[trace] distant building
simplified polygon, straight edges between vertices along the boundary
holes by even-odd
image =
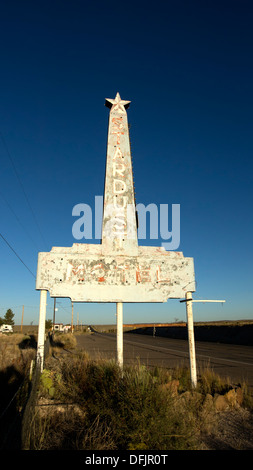
[[[13,330],[13,327],[10,325],[4,324],[0,326],[0,332],[4,333],[5,332],[11,332],[12,334]]]
[[[63,325],[63,323],[57,323],[56,325],[55,323],[53,330],[54,328],[54,331],[64,332],[68,332],[71,331],[71,325]]]

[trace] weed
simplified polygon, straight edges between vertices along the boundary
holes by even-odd
[[[62,354],[47,357],[45,367],[40,377],[37,404],[31,408],[28,430],[27,448],[35,450],[53,450],[57,449],[86,450],[143,450],[147,449],[160,450],[187,450],[199,448],[201,433],[213,431],[217,414],[214,409],[215,394],[226,394],[231,387],[229,379],[223,380],[208,367],[198,372],[198,387],[192,391],[189,368],[180,367],[169,370],[157,367],[149,368],[138,363],[133,366],[125,366],[123,371],[115,361],[96,360],[92,362],[86,352],[68,355]],[[18,337],[15,342],[5,339],[1,349],[8,352],[2,365],[1,376],[6,388],[6,405],[11,390],[14,394],[29,367],[28,357],[35,352],[31,349],[20,349],[19,345],[22,338]],[[245,385],[242,389],[242,398],[247,407],[252,409],[252,399]],[[57,337],[60,341],[67,340],[73,336],[65,334]],[[15,408],[20,406],[21,395],[15,403]],[[0,355],[3,362],[4,354]]]
[[[86,448],[96,441],[96,445],[100,448],[102,439],[108,449],[180,449],[195,448],[195,434],[193,424],[194,418],[192,414],[188,420],[183,403],[180,408],[175,406],[175,397],[161,386],[171,375],[159,369],[152,371],[143,366],[129,367],[122,371],[114,361],[93,361],[79,356],[71,359],[72,361],[62,359],[60,369],[57,373],[58,379],[52,384],[52,373],[49,377],[47,372],[45,376],[47,388],[55,388],[55,396],[67,402],[74,402],[82,409],[83,417],[80,422],[76,420],[77,428],[72,436],[75,434],[75,446],[79,448]],[[53,429],[49,429],[51,422],[47,422],[48,436],[52,436]],[[65,439],[65,447],[74,445]],[[53,446],[51,437],[49,442],[45,445]]]

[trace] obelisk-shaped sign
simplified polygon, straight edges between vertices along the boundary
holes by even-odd
[[[132,166],[130,148],[128,124],[126,110],[130,102],[122,100],[118,92],[115,99],[106,99],[106,105],[110,107],[105,185],[104,198],[104,210],[102,228],[102,244],[92,244],[78,243],[69,248],[63,247],[53,247],[50,253],[39,253],[37,270],[36,289],[49,291],[52,297],[68,297],[74,302],[166,302],[168,298],[184,298],[187,291],[195,292],[195,283],[193,258],[185,258],[182,252],[168,252],[162,247],[138,246],[136,222]]]

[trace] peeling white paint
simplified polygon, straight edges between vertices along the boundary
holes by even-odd
[[[195,279],[193,258],[185,258],[181,252],[165,251],[164,247],[144,247],[138,246],[132,166],[129,137],[129,130],[126,109],[130,102],[122,100],[118,93],[114,100],[110,99],[106,100],[106,105],[110,107],[104,201],[104,210],[102,228],[102,243],[98,245],[77,243],[70,247],[53,247],[50,253],[39,252],[36,283],[36,289],[49,291],[51,297],[68,297],[74,302],[165,302],[170,298],[184,298],[187,291],[195,292]]]

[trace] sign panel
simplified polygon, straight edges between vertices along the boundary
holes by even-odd
[[[53,248],[50,253],[39,253],[36,288],[49,290],[51,297],[69,297],[74,302],[166,302],[168,298],[182,298],[188,290],[195,291],[193,258],[184,258],[182,252],[166,252],[164,248],[140,247],[138,256],[114,255],[102,255],[101,245],[74,244],[72,248]]]

